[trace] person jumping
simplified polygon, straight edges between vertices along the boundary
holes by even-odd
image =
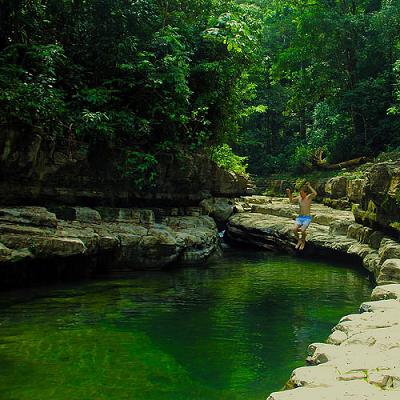
[[[317,196],[317,192],[311,185],[308,181],[301,189],[299,196],[293,197],[291,190],[287,188],[287,192],[290,202],[294,204],[298,203],[300,208],[300,214],[296,219],[294,224],[293,231],[298,240],[296,245],[296,249],[303,250],[305,246],[306,238],[306,230],[310,224],[312,220],[310,213],[312,200]]]

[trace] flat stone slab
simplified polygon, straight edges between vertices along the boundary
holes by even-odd
[[[311,214],[313,218],[313,222],[317,224],[328,226],[335,221],[347,221],[349,224],[354,222],[354,215],[349,211],[335,210],[325,206],[313,204]],[[293,219],[298,215],[299,211],[298,212],[299,206],[291,204],[285,200],[281,200],[281,202],[274,202],[267,204],[253,204],[251,208],[251,212],[284,217]]]
[[[267,214],[253,213],[239,213],[232,216],[229,220],[226,233],[228,239],[239,242],[257,246],[267,249],[278,249],[291,252],[295,252],[296,239],[292,231],[293,225],[293,221],[287,218]],[[306,251],[313,251],[324,252],[333,251],[343,255],[359,255],[356,246],[349,251],[350,248],[359,244],[355,239],[348,238],[345,236],[333,236],[330,232],[328,226],[316,224],[312,223],[308,229]],[[358,250],[364,254],[364,248]]]

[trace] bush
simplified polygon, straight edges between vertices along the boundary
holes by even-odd
[[[301,173],[309,171],[312,169],[312,162],[311,162],[313,154],[313,150],[309,146],[302,144],[297,147],[293,155],[290,159],[290,165],[293,170]]]
[[[222,145],[211,148],[211,159],[216,162],[218,166],[227,170],[244,176],[248,176],[246,170],[248,166],[246,162],[247,157],[242,157],[235,154],[232,149],[227,143]]]

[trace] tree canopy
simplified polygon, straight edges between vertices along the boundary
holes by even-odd
[[[227,168],[232,168],[242,173],[247,156],[251,173],[265,174],[285,169],[289,170],[307,168],[317,153],[334,162],[365,155],[373,155],[389,146],[394,149],[400,145],[400,54],[400,0],[227,0],[20,0],[14,1],[0,0],[0,124],[3,129],[11,127],[29,135],[38,134],[60,142],[72,137],[93,147],[105,146],[123,152],[124,171],[136,180],[151,181],[160,152],[169,152],[178,155],[206,152]],[[235,156],[231,147],[242,156]]]
[[[329,162],[336,162],[360,156],[372,156],[388,148],[397,148],[400,144],[400,120],[398,116],[398,77],[400,34],[400,4],[398,0],[281,0],[270,2],[266,9],[263,35],[264,69],[258,84],[258,101],[265,103],[268,108],[265,112],[252,118],[246,127],[242,150],[251,155],[253,172],[265,173],[283,170],[304,169],[309,168],[315,156],[323,154]]]

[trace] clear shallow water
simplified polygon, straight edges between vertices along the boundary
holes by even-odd
[[[323,262],[247,251],[234,251],[204,268],[191,268],[168,272],[138,273],[126,279],[101,280],[65,286],[9,292],[0,295],[0,399],[5,400],[123,400],[264,400],[270,392],[278,390],[284,385],[293,369],[304,364],[308,343],[325,340],[340,317],[357,311],[359,304],[369,298],[371,286],[366,275],[361,272]]]

